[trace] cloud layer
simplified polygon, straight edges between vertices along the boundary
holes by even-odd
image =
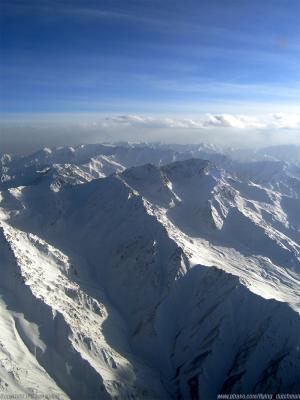
[[[210,143],[225,147],[229,146],[244,147],[260,147],[281,144],[300,144],[300,115],[283,113],[278,113],[256,116],[233,114],[208,114],[193,118],[140,115],[127,114],[123,115],[100,116],[90,115],[81,116],[72,114],[67,118],[60,115],[52,115],[39,120],[13,121],[2,122],[2,127],[0,137],[0,146],[1,152],[13,152],[24,153],[46,146],[68,145],[82,143],[126,141],[178,143]]]
[[[123,115],[104,118],[89,124],[95,127],[112,128],[125,127],[171,128],[184,128],[188,129],[196,128],[200,129],[219,128],[228,128],[240,130],[243,129],[293,129],[300,128],[300,115],[287,114],[283,113],[275,113],[264,116],[256,117],[243,115],[223,114],[208,114],[199,118],[154,117],[137,115]],[[88,122],[85,126],[89,126]]]

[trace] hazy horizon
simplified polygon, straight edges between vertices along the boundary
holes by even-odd
[[[135,115],[115,115],[107,116],[73,115],[73,122],[71,116],[53,116],[51,121],[47,115],[38,119],[25,118],[18,121],[9,118],[2,122],[0,141],[1,152],[21,154],[29,153],[45,146],[51,147],[73,145],[85,143],[129,141],[138,142],[155,142],[187,144],[204,143],[214,144],[223,147],[258,148],[270,145],[293,144],[300,144],[300,137],[299,133],[300,119],[295,115],[279,113],[257,117],[253,116],[226,114],[207,114],[197,118]]]

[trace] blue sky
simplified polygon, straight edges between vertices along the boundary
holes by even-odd
[[[296,0],[150,0],[94,1],[24,0],[1,0],[1,68],[0,95],[2,115],[27,115],[70,113],[198,115],[209,112],[213,113],[232,112],[248,114],[258,114],[262,112],[296,112],[300,103],[300,1]]]

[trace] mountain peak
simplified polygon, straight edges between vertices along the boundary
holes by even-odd
[[[181,178],[186,179],[195,176],[206,174],[209,170],[209,168],[213,165],[210,161],[193,158],[181,161],[176,161],[160,168],[162,171],[169,176],[175,178]]]

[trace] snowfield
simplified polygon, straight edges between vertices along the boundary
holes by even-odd
[[[197,399],[212,400],[220,393],[300,393],[300,153],[298,149],[283,146],[246,152],[235,149],[222,150],[206,145],[160,145],[123,143],[118,145],[100,144],[42,150],[30,156],[16,157],[6,154],[0,155],[0,394],[45,395],[60,399],[179,400]]]

